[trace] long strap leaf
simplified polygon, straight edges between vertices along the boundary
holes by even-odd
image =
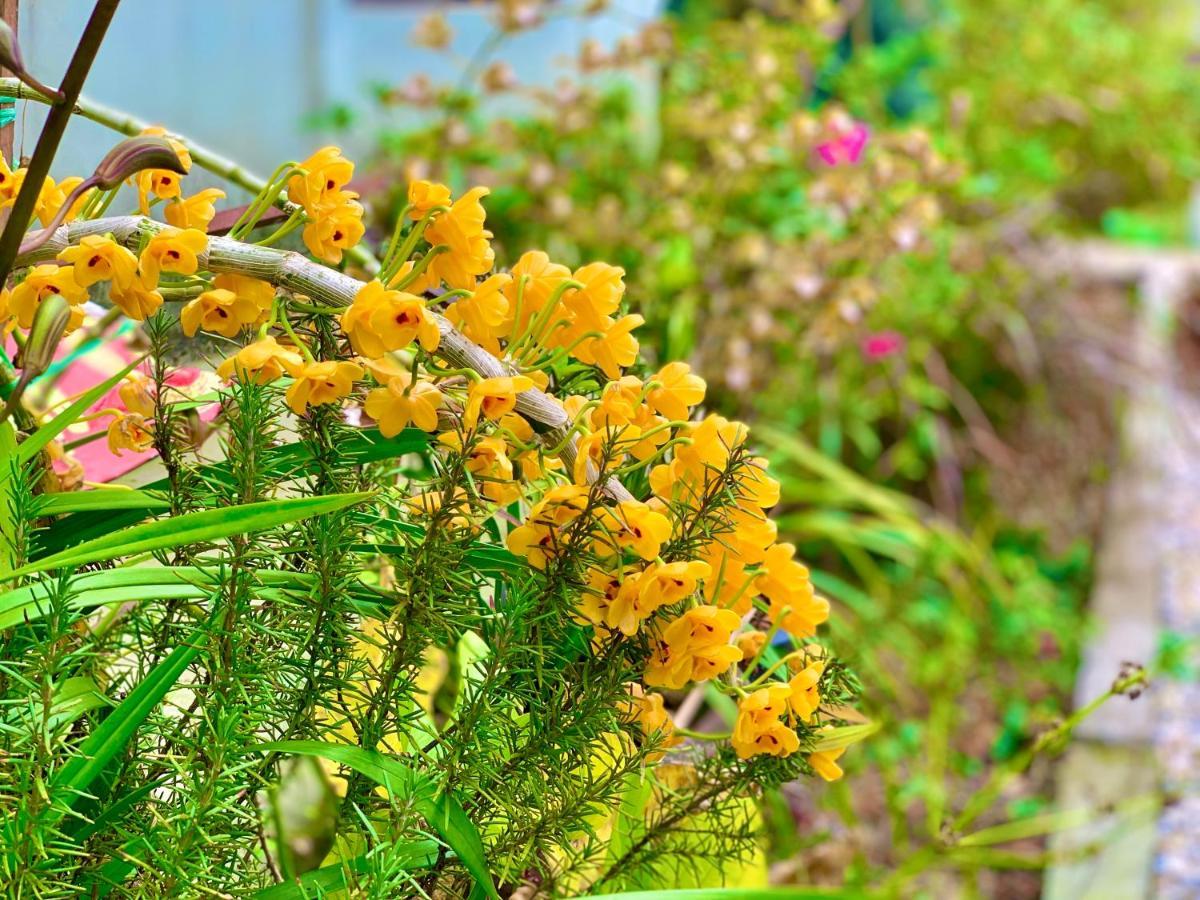
[[[67,582],[65,608],[72,616],[97,607],[115,603],[199,599],[209,596],[222,575],[217,569],[195,566],[136,566],[132,567],[76,573]],[[62,588],[57,578],[49,577],[0,594],[0,630],[37,620],[56,607],[51,598]],[[275,571],[263,569],[257,572],[251,589],[256,598],[271,599],[308,592],[314,583],[313,574],[294,571]],[[387,617],[392,610],[391,599],[365,584],[356,584],[347,588],[353,608],[362,615],[373,618]]]
[[[336,495],[289,498],[195,512],[138,525],[85,542],[58,553],[39,559],[13,571],[12,577],[170,548],[186,544],[213,541],[234,535],[255,532],[313,516],[331,512],[362,502],[372,496],[369,492]]]
[[[429,435],[416,429],[407,429],[392,438],[385,438],[374,428],[352,433],[338,443],[339,462],[349,465],[362,465],[396,458],[407,453],[419,452],[428,446]],[[41,536],[40,543],[48,554],[119,528],[134,525],[146,517],[138,510],[129,510],[113,514],[82,511],[57,522]],[[271,448],[264,455],[262,469],[265,475],[278,479],[298,477],[313,470],[315,465],[311,447],[302,441]],[[230,482],[232,478],[228,461],[199,466],[195,472],[201,480]],[[142,487],[145,492],[166,491],[170,486],[165,479]]]
[[[204,642],[205,633],[202,629],[195,632],[185,644],[177,648],[151,671],[81,745],[71,757],[56,773],[49,786],[50,797],[65,809],[69,809],[100,773],[107,762],[119,753],[141,723],[158,704],[198,654]]]
[[[775,887],[767,888],[664,889],[581,896],[578,900],[663,900],[849,900],[853,898],[865,898],[868,894],[852,889],[837,889],[823,890],[819,888],[793,887]]]
[[[414,808],[422,815],[456,855],[487,896],[495,900],[499,897],[488,869],[480,835],[460,804],[451,794],[440,794],[433,779],[400,761],[377,752],[353,746],[314,741],[284,741],[259,745],[258,749],[322,757],[346,766],[380,784],[394,797],[412,801]]]
[[[263,889],[250,896],[252,900],[306,900],[313,897],[324,896],[324,892],[340,891],[347,887],[349,874],[366,874],[371,870],[367,856],[359,856],[352,859],[308,872],[293,881],[286,882]],[[437,862],[440,846],[436,841],[413,841],[402,845],[392,845],[389,849],[389,859],[395,861],[397,848],[406,854],[399,863],[408,871],[429,867]]]
[[[165,498],[139,490],[109,488],[37,495],[34,505],[37,514],[46,516],[57,515],[82,511],[104,511],[118,509],[128,509],[145,510],[169,508],[170,504]]]
[[[73,809],[110,760],[120,753],[143,721],[160,702],[199,653],[206,634],[204,629],[197,629],[188,640],[154,668],[75,750],[69,759],[56,771],[47,788],[49,807],[35,823],[21,822],[19,816],[4,824],[9,846],[13,848],[16,828],[32,827],[52,832],[67,813]],[[10,865],[16,862],[10,858]]]

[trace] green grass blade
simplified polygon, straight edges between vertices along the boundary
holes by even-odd
[[[346,465],[362,465],[395,458],[407,453],[420,452],[428,446],[429,435],[414,429],[408,429],[391,438],[383,438],[376,428],[355,432],[338,443],[339,460]],[[67,547],[108,533],[118,528],[135,525],[146,517],[135,510],[127,510],[113,515],[82,511],[57,522],[41,536],[40,543],[46,554],[58,552]],[[263,475],[279,480],[298,477],[314,470],[314,460],[310,447],[302,441],[273,448],[264,454]],[[232,479],[228,462],[221,462],[198,467],[195,471],[201,480],[231,483]],[[167,491],[171,485],[165,479],[143,486],[143,492]]]
[[[56,685],[51,701],[48,714],[44,711],[42,699],[35,694],[27,705],[19,704],[7,707],[0,719],[9,727],[20,727],[22,722],[33,722],[39,730],[44,726],[48,732],[53,732],[62,725],[73,722],[88,711],[109,705],[109,701],[103,694],[92,678],[85,676],[74,676],[66,679]],[[29,718],[30,711],[34,715]]]
[[[849,747],[868,739],[880,729],[882,723],[872,722],[867,724],[847,726],[825,729],[820,732],[821,736],[812,747],[814,751],[827,751]]]
[[[15,567],[15,550],[12,541],[16,533],[13,502],[13,473],[21,468],[16,461],[17,448],[15,431],[11,420],[0,421],[0,576],[6,576]]]
[[[290,498],[201,511],[138,525],[82,543],[61,552],[32,562],[12,572],[13,577],[170,548],[186,544],[212,541],[235,535],[260,531],[283,524],[334,511],[359,503],[373,496],[369,493]]]
[[[89,822],[82,822],[79,828],[72,833],[72,838],[77,844],[81,844],[94,835],[113,827],[123,816],[154,791],[162,786],[164,782],[159,779],[141,785],[131,790],[106,807],[102,813]]]
[[[143,721],[160,702],[199,653],[205,637],[204,629],[193,632],[189,640],[156,666],[74,751],[71,756],[56,772],[48,787],[48,792],[53,808],[49,824],[59,819],[78,802],[109,761],[121,751]]]
[[[865,892],[852,889],[825,889],[806,887],[775,887],[767,888],[665,889],[582,896],[578,900],[672,900],[819,900],[861,898],[868,896]]]
[[[527,572],[530,568],[525,561],[501,546],[476,542],[466,551],[465,560],[482,573],[496,575],[511,574]],[[398,560],[410,555],[412,548],[400,543],[370,541],[356,544],[350,548],[357,552],[376,553],[392,557]],[[399,522],[389,522],[387,526],[408,532],[411,527],[415,536],[422,533],[420,527]]]
[[[346,766],[382,785],[391,794],[413,802],[414,806],[455,853],[464,866],[489,897],[495,900],[499,897],[487,867],[482,841],[477,830],[457,800],[446,794],[439,795],[436,784],[430,777],[411,768],[403,762],[376,752],[353,746],[314,741],[283,741],[260,745],[258,749],[322,757]]]
[[[67,679],[58,686],[52,701],[47,727],[52,730],[64,724],[75,721],[88,712],[111,704],[92,678],[85,676],[75,676]]]
[[[68,610],[77,613],[93,608],[121,602],[161,601],[171,599],[201,599],[209,595],[219,576],[215,571],[193,566],[170,567],[140,566],[128,568],[78,573],[70,578],[67,589],[69,596],[65,604]],[[0,594],[0,630],[37,620],[52,608],[51,598],[58,587],[57,579],[50,578],[17,588]],[[262,570],[255,574],[259,585],[254,588],[256,594],[309,590],[314,577],[308,573]]]
[[[411,427],[390,438],[383,437],[377,429],[365,429],[352,432],[339,439],[337,450],[340,465],[362,465],[400,457],[405,454],[424,451],[428,446],[431,435]],[[315,459],[308,442],[298,441],[272,448],[263,455],[262,470],[265,475],[278,479],[285,479],[311,473]],[[199,467],[194,471],[200,479],[227,483],[231,478],[229,462],[219,462]],[[168,480],[164,479],[145,486],[145,490],[164,490],[169,488]]]
[[[261,890],[251,895],[251,900],[305,900],[317,896],[322,896],[322,892],[339,891],[347,887],[349,873],[364,874],[370,871],[369,862],[364,855],[353,859],[323,867],[305,874],[293,881],[279,884]],[[439,855],[440,845],[432,840],[410,842],[400,845],[408,856],[400,862],[407,870],[415,870],[429,867],[435,864]],[[393,845],[388,854],[394,853],[397,848]]]
[[[138,836],[127,841],[121,845],[119,852],[100,866],[89,872],[82,885],[87,892],[86,896],[95,900],[100,900],[107,897],[120,887],[123,883],[138,868],[132,860],[138,858],[141,851],[150,851],[149,841],[143,836]]]
[[[166,499],[141,490],[133,490],[112,488],[39,495],[34,502],[37,514],[46,516],[88,511],[119,510],[149,510],[170,508]]]

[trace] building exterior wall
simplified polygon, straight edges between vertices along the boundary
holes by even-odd
[[[123,0],[85,88],[85,96],[182,133],[260,173],[268,173],[282,160],[302,158],[331,135],[314,132],[304,122],[334,102],[369,112],[369,85],[401,83],[419,71],[451,84],[458,73],[445,71],[448,55],[412,46],[408,34],[421,16],[437,8],[444,11],[455,33],[450,59],[461,66],[492,33],[489,4],[417,3],[398,0]],[[664,0],[614,0],[609,11],[594,17],[550,16],[544,27],[503,40],[491,58],[507,60],[524,83],[550,83],[569,71],[563,64],[589,36],[608,47],[661,12]],[[26,64],[46,82],[60,79],[92,5],[89,0],[22,0],[18,25]],[[53,171],[56,176],[89,172],[114,140],[110,131],[78,119],[72,123]],[[31,152],[45,112],[37,103],[17,105],[16,154]],[[373,124],[368,118],[340,139],[353,155],[369,152]],[[636,86],[640,104],[655,103],[655,79],[641,75]],[[194,176],[190,183],[199,188],[204,179]]]

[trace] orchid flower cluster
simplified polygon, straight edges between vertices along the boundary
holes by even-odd
[[[622,372],[637,360],[639,315],[619,313],[625,285],[621,268],[596,262],[571,270],[538,251],[527,252],[507,273],[495,273],[480,187],[453,199],[446,185],[415,180],[402,215],[415,223],[402,246],[386,258],[380,277],[365,284],[339,321],[357,360],[312,361],[264,336],[225,362],[223,372],[262,379],[292,373],[288,402],[298,414],[312,404],[339,402],[367,372],[378,386],[369,389],[362,407],[387,437],[410,425],[441,434],[438,443],[464,458],[478,494],[420,493],[411,504],[417,515],[456,506],[453,522],[464,527],[493,508],[524,500],[530,508],[522,523],[507,532],[507,547],[540,571],[584,563],[579,619],[592,627],[597,648],[644,632],[652,647],[644,673],[645,686],[676,690],[729,674],[731,692],[744,699],[732,743],[740,756],[793,754],[802,743],[788,723],[815,724],[824,659],[818,648],[804,648],[787,660],[799,670],[792,680],[769,685],[769,676],[737,684],[738,663],[758,660],[768,635],[742,625],[752,613],[771,629],[801,639],[813,637],[830,612],[788,544],[775,543],[775,527],[766,514],[780,496],[763,460],[746,454],[746,426],[712,415],[690,422],[691,413],[704,399],[705,383],[684,363],[669,363],[645,379]],[[570,362],[601,373],[597,395],[569,394],[557,400],[571,425],[559,442],[576,442],[569,469],[534,446],[532,424],[515,411],[521,392],[548,388],[552,377]],[[421,353],[400,366],[394,354],[437,351],[441,337],[431,313],[434,304],[467,337],[501,361],[509,374],[484,378],[420,365]],[[631,704],[638,721],[671,733],[660,696],[634,685]],[[647,477],[652,493],[646,501],[608,496],[605,484],[639,473]],[[835,750],[810,754],[811,765],[828,778],[838,775]],[[344,165],[327,147],[303,167]],[[415,262],[406,257],[423,240],[429,250]],[[457,421],[453,429],[444,426],[447,412]],[[768,699],[789,698],[782,708]]]
[[[811,641],[830,612],[789,543],[779,543],[768,512],[779,500],[779,485],[747,447],[747,426],[713,414],[699,415],[707,385],[686,363],[672,362],[643,377],[627,371],[638,361],[640,315],[623,312],[624,271],[600,261],[570,269],[537,250],[525,253],[507,272],[496,271],[480,186],[454,198],[446,185],[416,180],[374,278],[357,284],[346,307],[324,307],[325,300],[280,292],[275,284],[240,271],[205,272],[215,255],[207,233],[218,191],[185,196],[175,173],[145,169],[134,178],[143,212],[164,201],[167,221],[120,240],[113,234],[88,233],[60,250],[55,262],[36,265],[2,299],[18,326],[29,329],[40,303],[57,293],[71,304],[69,331],[80,324],[91,286],[105,282],[114,305],[133,321],[155,315],[167,294],[184,300],[179,316],[184,335],[248,341],[216,366],[222,379],[285,386],[285,403],[297,417],[327,406],[349,409],[389,438],[409,427],[436,434],[438,452],[463,463],[469,484],[415,490],[407,503],[412,519],[479,533],[485,519],[501,523],[507,549],[547,576],[578,585],[577,617],[600,656],[618,647],[642,661],[642,683],[629,685],[628,717],[667,748],[679,742],[661,693],[710,682],[739,703],[731,743],[738,756],[805,754],[811,768],[828,779],[842,774],[834,761],[844,748],[814,749],[816,733],[834,720],[820,704],[825,652]],[[293,210],[279,231],[297,231],[313,259],[330,266],[355,249],[364,233],[361,206],[348,189],[354,166],[336,147],[323,147],[302,163],[282,166],[250,209],[261,215],[285,183]],[[129,411],[115,414],[108,431],[110,448],[144,450],[154,445],[154,397],[135,372],[120,393]],[[341,332],[333,350],[299,334],[291,318],[296,308],[331,318]],[[492,360],[493,373],[440,364],[450,333]],[[554,410],[555,427],[521,413],[531,395]],[[763,654],[782,639],[796,647],[766,667]],[[257,222],[253,213],[233,229],[244,236]],[[630,484],[644,485],[644,500],[629,493]]]

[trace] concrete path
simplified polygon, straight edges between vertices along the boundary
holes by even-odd
[[[1062,247],[1052,261],[1073,277],[1134,285],[1141,301],[1139,324],[1130,347],[1139,376],[1125,403],[1120,457],[1110,487],[1090,609],[1094,631],[1086,651],[1075,694],[1078,706],[1107,691],[1124,661],[1152,664],[1165,640],[1190,641],[1193,656],[1200,640],[1200,394],[1184,385],[1175,349],[1178,314],[1190,291],[1200,289],[1200,255],[1139,250],[1092,243]],[[1053,836],[1050,849],[1060,861],[1047,872],[1043,895],[1050,900],[1159,898],[1169,900],[1200,897],[1200,683],[1160,677],[1140,699],[1115,698],[1083,725],[1059,768],[1058,807],[1065,810],[1088,809],[1093,813],[1090,825]]]

